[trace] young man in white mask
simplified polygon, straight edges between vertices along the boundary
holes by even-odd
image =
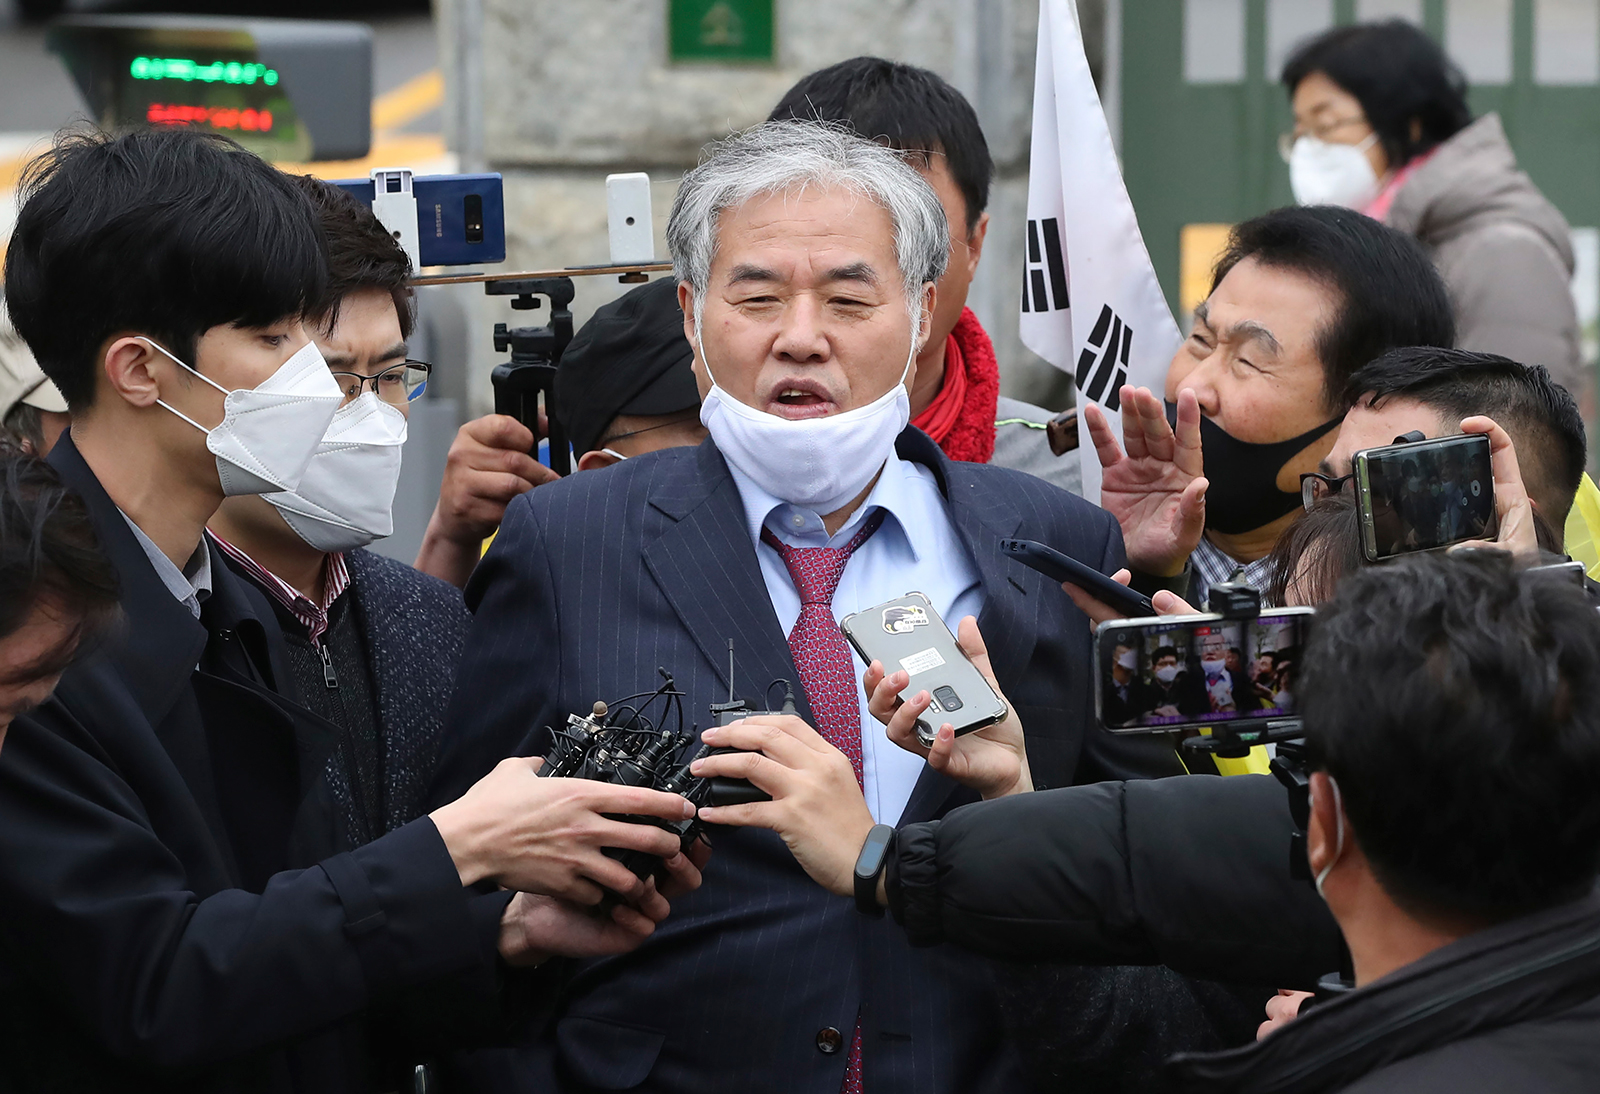
[[[534,764],[506,764],[458,800],[358,848],[319,803],[339,734],[296,702],[279,628],[267,600],[233,573],[202,535],[224,497],[300,490],[343,397],[303,322],[320,311],[327,279],[324,244],[308,201],[287,177],[220,136],[171,130],[67,137],[28,171],[5,272],[12,319],[69,405],[74,421],[49,460],[82,499],[120,585],[122,629],[62,677],[54,696],[11,724],[0,774],[0,981],[7,985],[0,1035],[0,1087],[11,1090],[355,1092],[396,1088],[412,1059],[375,1054],[369,1044],[406,1037],[409,1054],[461,1034],[460,1020],[481,1037],[502,1003],[508,972],[551,952],[604,953],[635,944],[667,910],[657,893],[600,853],[603,846],[635,846],[675,856],[678,841],[651,827],[607,822],[599,813],[686,814],[679,797],[536,777]],[[597,901],[601,881],[638,904],[602,921],[550,897]]]
[[[977,616],[1000,684],[1017,707],[1037,714],[1024,772],[985,793],[1160,769],[1171,755],[1128,754],[1090,724],[1087,629],[1058,586],[1001,556],[1001,536],[1036,538],[1105,569],[1121,565],[1115,522],[1080,499],[1019,471],[950,460],[908,421],[908,392],[948,249],[946,216],[932,187],[890,149],[814,122],[763,124],[721,145],[683,181],[667,229],[709,438],[697,447],[660,450],[533,490],[516,501],[467,590],[475,615],[449,724],[441,794],[455,793],[511,752],[541,752],[566,714],[651,687],[663,667],[685,694],[686,719],[707,725],[708,704],[747,694],[757,710],[770,680],[791,681],[800,715],[746,724],[771,749],[772,789],[789,810],[842,817],[861,838],[878,822],[932,817],[977,796],[893,744],[866,714],[862,672],[836,628],[840,617],[919,589],[973,650],[982,651]],[[1022,1081],[1002,1034],[989,969],[949,951],[912,951],[883,924],[809,885],[789,852],[770,832],[719,830],[707,881],[635,955],[582,967],[548,1031],[523,1053],[480,1061],[486,1088],[560,1090],[598,1087],[706,1094],[772,1089],[832,1094],[845,1090],[944,1092],[1017,1088]]]

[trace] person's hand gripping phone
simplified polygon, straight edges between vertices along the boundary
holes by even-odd
[[[881,662],[874,659],[862,679],[872,715],[886,726],[888,738],[901,748],[924,757],[935,770],[976,791],[986,800],[1033,789],[1027,759],[1023,730],[1014,707],[1007,701],[1008,715],[1003,721],[958,737],[949,722],[936,727],[932,746],[923,745],[915,729],[917,721],[928,711],[933,698],[925,689],[902,699],[911,677],[903,669],[887,675]],[[993,674],[985,645],[973,616],[964,617],[958,624],[957,643],[992,688],[1004,700]]]
[[[769,828],[781,837],[809,876],[836,895],[854,894],[854,865],[874,824],[848,758],[803,721],[794,716],[762,715],[705,731],[701,739],[708,744],[742,750],[703,758],[692,766],[694,775],[743,777],[772,796],[772,801],[700,809],[700,817],[709,823]],[[955,739],[950,725],[940,726],[931,749],[920,746],[914,723],[927,704],[923,695],[912,697],[920,702],[900,704],[897,696],[907,685],[905,680],[885,682],[881,664],[868,669],[869,710],[886,725],[895,744],[926,757],[929,763],[989,798],[1032,789],[1020,721],[1014,712],[998,724]],[[958,643],[1001,698],[975,620],[967,616],[959,626]]]

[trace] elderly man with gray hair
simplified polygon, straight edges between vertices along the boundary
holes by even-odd
[[[1099,779],[1168,773],[1171,752],[1134,753],[1093,725],[1088,627],[1060,587],[1000,554],[1002,537],[1038,539],[1110,573],[1124,562],[1119,527],[1107,514],[1039,479],[1003,468],[951,461],[908,421],[908,389],[948,248],[946,218],[932,188],[891,150],[820,123],[779,121],[729,139],[684,178],[667,229],[710,439],[551,484],[518,498],[466,592],[475,615],[452,712],[441,796],[465,787],[509,753],[541,754],[568,714],[656,686],[658,666],[672,672],[693,720],[708,725],[708,707],[734,693],[760,699],[770,680],[794,683],[797,716],[764,716],[703,732],[705,743],[742,749],[699,770],[747,776],[774,800],[710,811],[715,849],[701,885],[635,954],[585,963],[574,974],[550,1023],[518,1054],[474,1061],[480,1076],[510,1066],[498,1089],[748,1094],[757,1090],[939,1094],[1015,1090],[1023,1083],[1000,1023],[991,969],[948,946],[913,950],[902,933],[811,882],[773,828],[780,817],[828,816],[854,827],[872,888],[876,827],[932,819],[975,799]],[[1025,743],[1013,720],[957,741],[942,727],[931,750],[898,745],[869,713],[862,678],[883,674],[853,659],[837,620],[912,591],[923,592],[1028,727]]]

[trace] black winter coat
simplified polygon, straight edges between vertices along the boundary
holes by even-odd
[[[1163,963],[1191,975],[1308,988],[1339,963],[1339,928],[1311,887],[1288,874],[1288,839],[1293,827],[1283,789],[1268,776],[1195,777],[1148,782],[1109,783],[1030,794],[957,809],[942,820],[901,828],[887,878],[891,909],[916,943],[952,942],[999,958],[1096,964]],[[1174,1091],[1243,1094],[1575,1094],[1600,1089],[1600,894],[1471,935],[1346,996],[1313,1008],[1266,1040],[1227,1052],[1177,1057],[1166,1076]]]
[[[213,591],[198,622],[166,589],[121,515],[67,436],[49,460],[85,501],[100,539],[119,574],[124,626],[105,646],[65,673],[53,699],[13,723],[0,756],[0,1087],[6,1091],[308,1092],[341,1094],[369,1087],[363,1016],[369,1007],[429,1002],[466,1014],[474,1002],[491,1011],[499,993],[498,920],[508,896],[476,896],[464,889],[433,823],[421,818],[355,851],[318,845],[328,819],[309,815],[330,744],[329,727],[282,696],[281,633],[265,600],[212,554]],[[420,1028],[440,1028],[419,1010]]]

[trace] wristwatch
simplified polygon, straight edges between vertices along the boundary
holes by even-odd
[[[878,901],[877,893],[878,883],[885,870],[889,852],[894,842],[895,830],[891,825],[875,824],[869,832],[854,867],[854,892],[856,905],[859,912],[876,918],[882,917],[884,910]]]

